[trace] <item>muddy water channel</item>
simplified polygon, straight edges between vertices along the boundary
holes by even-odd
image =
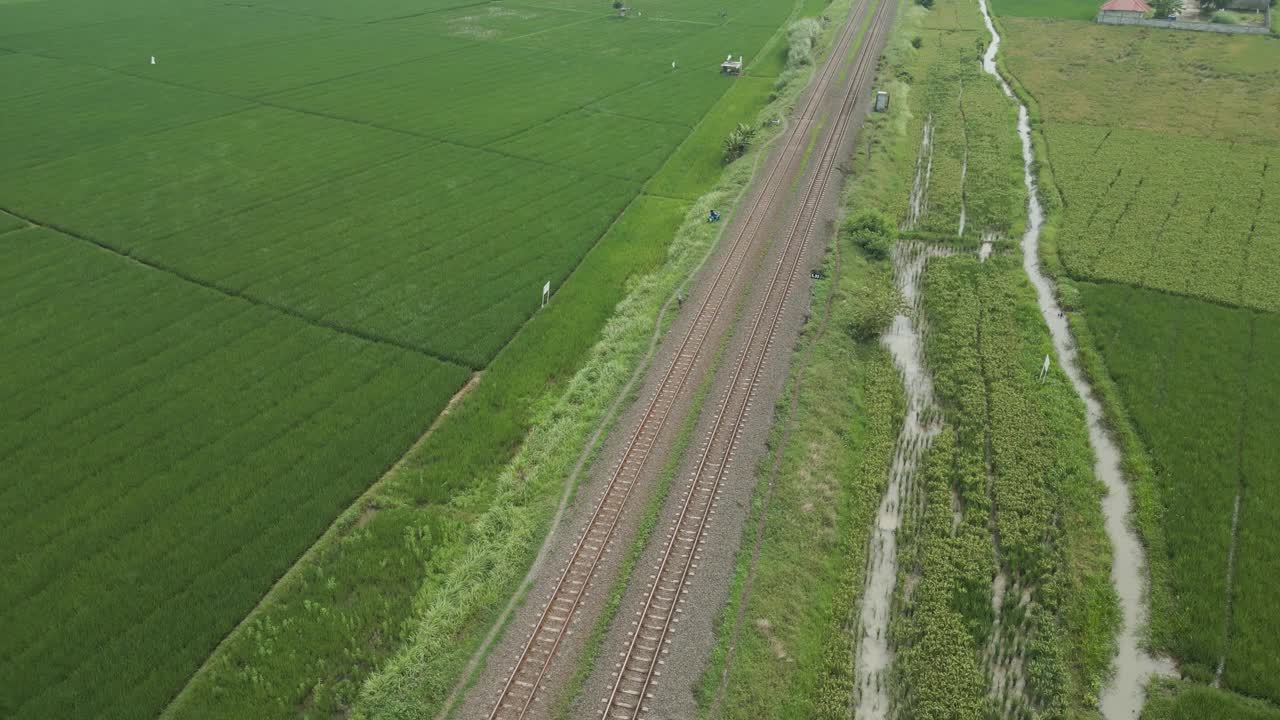
[[[932,378],[924,364],[920,323],[921,311],[919,283],[929,257],[939,253],[922,245],[899,243],[894,250],[893,261],[895,280],[907,307],[895,317],[890,329],[882,338],[901,373],[906,397],[906,411],[901,431],[897,439],[887,487],[878,510],[877,521],[872,534],[860,620],[861,634],[855,668],[855,682],[859,692],[855,720],[883,719],[889,716],[890,702],[888,675],[892,659],[888,638],[891,606],[897,579],[897,531],[901,523],[904,500],[909,496],[922,457],[941,427],[934,397]]]
[[[1168,661],[1152,657],[1139,646],[1139,630],[1145,625],[1146,613],[1144,602],[1145,562],[1142,545],[1127,523],[1131,499],[1120,469],[1121,453],[1104,427],[1102,409],[1081,371],[1067,323],[1057,303],[1052,283],[1040,269],[1038,257],[1038,242],[1044,218],[1032,170],[1034,154],[1027,108],[1016,97],[996,68],[995,60],[1001,39],[992,22],[986,0],[978,0],[984,19],[992,38],[983,60],[984,70],[996,78],[1006,95],[1018,103],[1019,116],[1018,129],[1023,151],[1025,184],[1028,192],[1028,225],[1022,240],[1024,269],[1036,290],[1040,310],[1050,330],[1058,361],[1086,407],[1090,444],[1095,454],[1095,472],[1108,489],[1103,508],[1106,520],[1106,529],[1114,551],[1111,577],[1117,591],[1123,614],[1123,626],[1118,637],[1118,651],[1113,663],[1114,676],[1104,690],[1101,700],[1102,715],[1109,720],[1125,720],[1138,717],[1145,698],[1145,684],[1152,674],[1172,674],[1174,669]]]

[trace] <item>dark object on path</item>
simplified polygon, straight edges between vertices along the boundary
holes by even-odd
[[[824,279],[823,273],[819,270],[815,269],[810,271],[810,278],[816,280]]]
[[[713,209],[709,211],[707,223],[713,223],[718,222],[721,218],[721,214]]]

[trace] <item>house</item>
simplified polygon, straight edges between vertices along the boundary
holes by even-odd
[[[1109,0],[1100,8],[1099,19],[1108,18],[1121,18],[1142,19],[1152,8],[1143,0]]]

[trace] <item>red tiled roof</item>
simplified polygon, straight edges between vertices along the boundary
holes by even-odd
[[[1144,13],[1151,10],[1150,6],[1143,0],[1110,0],[1100,8],[1104,11],[1129,12],[1139,12]]]

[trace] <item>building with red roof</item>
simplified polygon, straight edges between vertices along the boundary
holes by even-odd
[[[1100,9],[1101,16],[1110,16],[1140,18],[1151,11],[1151,7],[1143,0],[1108,0]]]

